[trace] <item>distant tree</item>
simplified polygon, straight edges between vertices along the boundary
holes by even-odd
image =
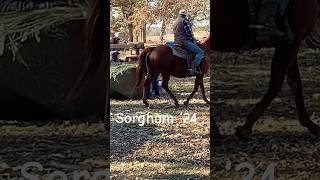
[[[180,0],[180,5],[182,9],[186,9],[188,12],[188,16],[191,23],[194,23],[198,21],[210,20],[210,0]]]
[[[127,22],[123,16],[123,14],[116,8],[112,8],[112,10],[110,10],[110,30],[111,34],[115,33],[116,32],[121,31],[125,28],[129,28],[127,26]]]
[[[178,15],[179,10],[183,9],[187,10],[189,15],[188,16],[192,24],[193,23],[197,21],[209,20],[210,18],[210,0],[155,0],[153,1],[154,5],[153,11],[159,23],[161,23],[161,27],[160,40],[163,41],[167,26],[175,19]]]
[[[134,13],[134,8],[137,4],[141,2],[143,0],[112,0],[110,1],[111,9],[111,13],[115,13],[110,15],[112,19],[110,21],[114,23],[118,23],[114,21],[116,20],[120,20],[124,22],[122,25],[126,24],[128,29],[129,41],[133,42],[133,34],[134,26],[132,22],[131,23],[130,18]],[[118,19],[113,16],[111,16],[115,14],[118,15],[123,18],[122,19]],[[113,25],[113,24],[110,25],[114,28],[118,25],[117,24]]]
[[[130,22],[134,25],[134,29],[138,42],[138,37],[140,36],[144,43],[145,41],[146,43],[146,25],[148,24],[152,24],[154,19],[149,2],[150,1],[144,0],[146,1],[140,1],[134,8],[133,15],[129,18]]]
[[[165,33],[166,33],[166,28],[174,16],[179,10],[180,9],[179,7],[178,0],[155,0],[154,3],[153,13],[155,14],[156,19],[160,24],[161,22],[160,37],[160,41],[163,42]]]
[[[209,20],[210,16],[210,0],[111,0],[111,15],[110,19],[111,25],[111,31],[117,31],[125,26],[128,29],[129,41],[133,41],[135,33],[137,39],[139,35],[143,41],[146,42],[146,28],[147,24],[161,24],[160,36],[160,40],[163,41],[166,30],[169,24],[177,17],[179,10],[184,9],[188,11],[191,24],[198,21]]]

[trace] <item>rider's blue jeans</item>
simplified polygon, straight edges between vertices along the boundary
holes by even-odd
[[[284,16],[285,10],[286,10],[289,3],[289,0],[273,0],[273,2],[279,5],[281,9],[280,10],[281,15]]]
[[[185,46],[187,50],[188,50],[196,54],[195,56],[194,65],[195,63],[198,67],[199,66],[204,54],[203,50],[198,47],[197,45],[190,41],[188,41]]]

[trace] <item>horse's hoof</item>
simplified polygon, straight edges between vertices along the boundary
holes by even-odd
[[[150,106],[149,103],[146,103],[144,102],[145,107],[148,108]]]
[[[319,130],[312,132],[312,134],[318,137],[320,137],[320,130]]]
[[[186,106],[190,105],[189,104],[189,102],[185,101],[184,104]]]
[[[220,133],[218,132],[214,132],[213,135],[213,139],[216,141],[218,141],[222,139],[222,137]]]
[[[251,134],[251,129],[247,127],[243,126],[238,126],[236,129],[236,134],[235,132],[236,136],[237,136],[241,139],[247,139],[245,140],[249,139],[249,138]]]

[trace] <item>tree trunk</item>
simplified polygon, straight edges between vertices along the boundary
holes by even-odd
[[[160,39],[160,40],[162,44],[164,40],[164,36],[166,32],[165,29],[166,31],[166,23],[164,19],[161,26]]]
[[[142,34],[143,38],[142,38],[144,43],[146,43],[146,25],[145,23],[143,27]]]
[[[128,24],[129,38],[129,42],[133,42],[133,24],[129,23],[131,24]]]
[[[134,33],[135,41],[138,42],[139,40],[139,33],[136,29]]]
[[[141,26],[140,31],[140,41],[144,40],[143,39],[143,28]]]

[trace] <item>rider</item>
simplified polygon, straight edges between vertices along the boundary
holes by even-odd
[[[147,91],[147,98],[151,98],[152,96],[152,92],[154,92],[154,98],[159,98],[160,96],[160,92],[159,83],[158,79],[159,75],[157,75],[152,82],[152,88],[149,89],[149,91]]]
[[[110,44],[119,44],[120,40],[120,38],[116,36],[112,37],[112,38],[110,42]]]
[[[201,74],[201,71],[199,66],[204,54],[203,50],[198,47],[196,39],[194,38],[192,30],[191,25],[187,18],[187,11],[183,9],[179,11],[179,15],[173,25],[174,38],[174,42],[184,47],[191,52],[196,53],[195,58],[191,65],[190,69],[188,69],[191,75]]]
[[[119,58],[118,55],[120,54],[118,50],[116,48],[112,48],[111,50],[110,48],[110,58],[111,62],[119,62]],[[110,43],[111,44],[119,44],[120,40],[120,38],[116,36],[115,36],[111,38]]]
[[[252,29],[256,29],[257,30],[257,34],[256,39],[258,42],[268,42],[273,39],[282,39],[287,36],[288,36],[290,42],[291,41],[293,37],[292,38],[291,30],[289,26],[287,18],[285,16],[285,12],[287,5],[288,7],[289,0],[248,0],[249,9],[251,16],[250,28]],[[280,30],[276,23],[276,16],[280,14],[285,30],[289,32],[284,32]],[[260,7],[257,10],[256,7]]]

